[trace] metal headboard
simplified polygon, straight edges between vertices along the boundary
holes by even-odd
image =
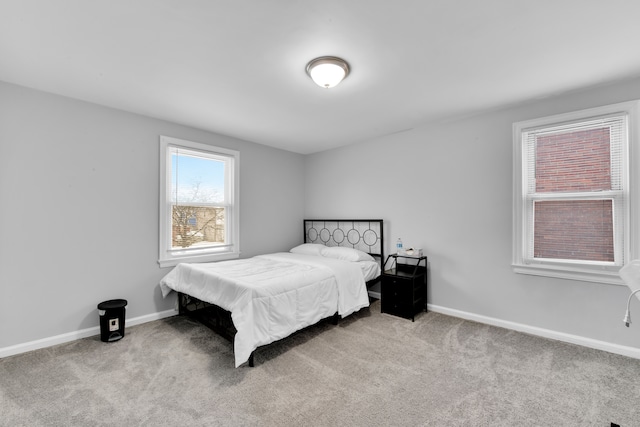
[[[327,246],[336,246],[349,247],[363,251],[384,260],[383,220],[377,219],[372,220],[366,219],[304,219],[304,243],[318,243]]]

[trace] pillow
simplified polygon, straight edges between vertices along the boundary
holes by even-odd
[[[321,255],[327,257],[334,258],[346,261],[358,262],[359,261],[375,261],[375,259],[370,255],[362,251],[356,249],[345,247],[324,247],[322,250]]]
[[[305,243],[291,249],[290,252],[293,253],[308,255],[312,255],[321,256],[321,252],[326,246],[319,244]]]

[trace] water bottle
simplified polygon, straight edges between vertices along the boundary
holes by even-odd
[[[397,254],[401,254],[401,253],[403,249],[403,244],[401,238],[398,238],[397,241],[396,246],[397,250]]]

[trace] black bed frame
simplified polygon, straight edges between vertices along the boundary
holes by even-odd
[[[327,246],[336,246],[349,247],[363,251],[378,259],[381,265],[384,261],[383,220],[364,220],[360,219],[348,220],[330,220],[304,219],[304,243],[318,243]],[[178,306],[180,315],[186,315],[197,320],[217,333],[232,342],[237,331],[232,321],[230,312],[214,304],[208,303],[186,294],[178,292]],[[338,324],[339,316],[337,311],[333,316],[329,317],[334,325]],[[254,351],[250,355],[248,363],[250,367],[254,366]],[[366,283],[369,288],[380,280],[375,279]]]

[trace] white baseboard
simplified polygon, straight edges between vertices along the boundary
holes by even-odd
[[[512,330],[546,338],[578,345],[638,359],[640,359],[640,348],[624,346],[570,334],[560,332],[517,323],[484,316],[439,306],[428,304],[427,306],[428,310],[447,315]]]
[[[38,340],[24,343],[2,348],[0,348],[0,358],[2,358],[64,343],[100,334],[100,326],[88,328]],[[138,325],[152,321],[177,315],[177,311],[173,309],[165,311],[154,313],[133,318],[125,318],[125,327]]]

